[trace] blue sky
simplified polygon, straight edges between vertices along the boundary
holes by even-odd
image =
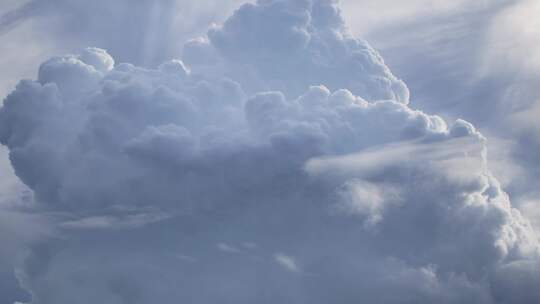
[[[0,6],[0,94],[5,97],[0,114],[0,243],[0,301],[8,303],[56,304],[189,302],[264,303],[538,303],[540,278],[540,194],[537,181],[540,176],[540,126],[537,117],[540,112],[540,47],[538,19],[540,5],[534,0],[435,1],[425,0],[397,1],[302,0],[214,1],[168,0],[120,1],[37,0],[33,1],[4,1]]]

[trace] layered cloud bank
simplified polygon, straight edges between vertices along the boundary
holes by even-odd
[[[224,303],[537,303],[540,299],[540,255],[538,239],[527,220],[517,211],[487,166],[485,139],[471,124],[460,119],[448,125],[442,118],[409,108],[408,87],[392,74],[376,51],[365,42],[350,36],[334,0],[262,0],[241,6],[222,26],[210,28],[207,36],[186,42],[182,60],[172,60],[153,70],[115,61],[105,50],[90,47],[79,54],[53,58],[41,64],[36,81],[23,80],[7,98],[0,112],[0,142],[9,148],[11,161],[18,177],[35,193],[33,212],[47,213],[53,236],[28,237],[18,253],[5,253],[25,257],[14,262],[19,285],[31,294],[33,304],[94,303],[157,303],[161,302]],[[8,293],[0,297],[11,302],[25,300]]]

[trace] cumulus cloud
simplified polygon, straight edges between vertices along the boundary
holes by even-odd
[[[539,81],[537,53],[539,45],[537,37],[538,28],[536,19],[528,16],[537,16],[540,8],[537,1],[517,0],[466,2],[418,0],[395,5],[387,9],[388,3],[380,1],[374,4],[356,1],[355,7],[366,10],[367,18],[355,18],[355,10],[345,11],[347,17],[355,33],[362,33],[382,54],[394,72],[404,79],[413,93],[412,105],[431,113],[436,113],[450,119],[461,117],[473,122],[489,139],[491,167],[502,182],[517,206],[538,224],[537,209],[532,202],[539,201],[538,187],[539,163],[536,152],[539,148],[538,127],[537,119],[539,94],[537,89]]]
[[[333,90],[346,88],[368,100],[391,99],[405,103],[409,102],[409,91],[403,82],[395,77],[386,66],[379,54],[363,41],[352,38],[345,25],[335,1],[262,1],[255,4],[246,4],[241,7],[221,26],[209,31],[208,36],[212,47],[216,48],[220,54],[235,65],[247,65],[247,70],[239,69],[242,75],[248,75],[263,83],[253,83],[257,89],[279,89],[294,96],[302,93],[308,85],[323,84]],[[279,23],[274,22],[279,19]]]
[[[186,42],[183,57],[152,68],[117,63],[104,49],[89,48],[77,54],[53,58],[42,63],[36,80],[22,80],[0,109],[0,142],[8,147],[15,174],[35,193],[33,212],[51,214],[56,233],[30,241],[24,258],[14,262],[18,281],[36,304],[186,302],[191,303],[235,302],[354,303],[362,302],[407,303],[507,303],[517,299],[525,304],[540,301],[535,287],[540,281],[537,271],[540,259],[538,239],[526,218],[516,209],[490,170],[486,154],[486,138],[471,124],[461,119],[448,124],[443,118],[410,108],[407,86],[391,73],[378,53],[367,42],[351,37],[335,0],[261,0],[241,6],[223,25],[210,28],[207,36]]]

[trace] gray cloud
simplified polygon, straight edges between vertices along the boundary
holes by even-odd
[[[36,80],[23,80],[7,98],[0,112],[0,142],[8,147],[15,174],[35,193],[35,203],[27,208],[50,221],[38,227],[53,227],[51,235],[29,234],[24,259],[6,262],[15,265],[19,286],[31,294],[34,304],[93,303],[217,302],[248,303],[258,302],[335,303],[381,302],[386,303],[538,303],[540,249],[537,235],[525,217],[519,212],[490,170],[485,137],[471,124],[461,119],[448,124],[443,118],[411,108],[407,86],[391,73],[378,53],[366,42],[350,36],[334,0],[264,0],[242,6],[221,26],[213,26],[205,37],[187,42],[183,60],[171,60],[155,68],[118,63],[103,49],[88,48],[78,54],[52,58],[41,64]]]

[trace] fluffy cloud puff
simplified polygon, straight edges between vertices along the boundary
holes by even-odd
[[[514,208],[487,166],[485,138],[470,124],[460,119],[449,126],[442,118],[409,108],[407,87],[391,74],[378,54],[367,43],[349,37],[334,1],[328,0],[264,0],[242,6],[222,26],[209,30],[208,37],[187,42],[184,55],[185,63],[176,59],[151,70],[127,64],[114,65],[114,61],[105,51],[90,47],[81,54],[54,58],[42,64],[36,81],[23,80],[7,98],[0,114],[0,141],[10,149],[10,159],[18,177],[34,191],[37,209],[56,213],[57,237],[34,242],[17,268],[17,278],[37,304],[90,303],[216,302],[239,303],[350,303],[367,302],[400,303],[535,303],[540,299],[533,285],[540,284],[538,240],[526,219]]]
[[[308,86],[322,84],[333,90],[346,88],[368,100],[391,99],[405,103],[409,102],[409,92],[405,84],[393,75],[377,52],[364,41],[353,38],[346,27],[340,13],[337,1],[299,1],[259,1],[255,4],[246,4],[240,7],[222,26],[211,29],[206,40],[196,40],[185,45],[184,52],[186,62],[195,64],[201,62],[200,55],[207,56],[216,50],[225,60],[225,65],[235,65],[226,69],[226,73],[247,84],[250,92],[254,89],[260,90],[277,89],[294,97],[300,95]]]
[[[395,72],[405,79],[414,96],[413,105],[429,112],[439,113],[447,117],[460,117],[472,122],[489,137],[491,167],[512,198],[514,205],[530,218],[538,229],[540,221],[538,204],[539,200],[538,182],[540,160],[537,152],[540,148],[538,116],[540,95],[537,89],[540,79],[535,57],[538,41],[532,38],[539,27],[532,25],[536,20],[525,16],[539,14],[540,7],[536,1],[521,0],[517,1],[488,1],[481,3],[460,3],[456,1],[440,1],[435,5],[423,3],[423,7],[429,8],[430,14],[423,17],[423,9],[413,10],[418,14],[393,19],[388,16],[398,5],[382,14],[372,14],[391,22],[372,22],[375,26],[353,27],[356,33],[363,32],[380,49]],[[349,10],[350,20],[356,23],[352,18],[356,10]],[[402,6],[409,8],[413,7],[409,1]],[[366,5],[361,1],[356,1],[358,7]],[[384,1],[378,1],[375,6],[385,5]],[[356,17],[364,24],[368,19]],[[527,55],[521,54],[519,50],[526,50]],[[444,10],[436,9],[440,6],[447,6]],[[517,46],[521,47],[513,51],[509,51]]]

